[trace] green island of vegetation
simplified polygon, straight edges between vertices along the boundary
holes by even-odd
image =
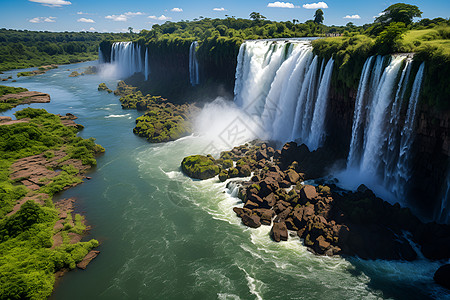
[[[81,236],[86,229],[82,215],[75,214],[73,218],[69,210],[57,209],[51,198],[54,194],[82,182],[81,173],[86,169],[97,164],[94,156],[105,151],[102,146],[95,144],[94,139],[84,139],[76,135],[80,127],[63,125],[65,118],[51,114],[43,109],[26,108],[15,113],[17,121],[1,120],[0,125],[0,197],[0,274],[0,294],[2,299],[44,299],[50,296],[55,282],[55,272],[66,269],[73,269],[88,253],[92,248],[98,246],[98,241],[93,239],[87,242],[77,242],[72,239],[74,235]],[[27,160],[38,161],[48,176],[39,176],[20,168]]]
[[[190,115],[196,112],[199,109],[193,104],[174,104],[159,96],[153,96],[149,94],[144,96],[141,91],[135,91],[138,89],[127,84],[123,81],[119,81],[117,88],[114,92],[115,95],[121,96],[120,101],[123,109],[135,109],[139,111],[145,111],[144,115],[136,119],[136,125],[133,132],[139,136],[147,138],[148,142],[158,143],[172,141],[185,136],[192,132],[192,125],[190,119]],[[112,91],[102,82],[97,89],[100,91]]]

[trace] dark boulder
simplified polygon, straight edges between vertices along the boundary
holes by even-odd
[[[446,264],[446,265],[441,266],[435,273],[433,278],[436,283],[448,289],[450,289],[450,264]]]

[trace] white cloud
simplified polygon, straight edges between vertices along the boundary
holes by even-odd
[[[90,27],[89,29],[90,31],[94,31],[97,30],[93,27]]]
[[[88,14],[86,13],[82,13],[84,12],[80,11],[76,13],[79,15]]]
[[[33,2],[41,4],[45,6],[52,7],[61,7],[64,5],[69,5],[73,4],[69,1],[61,0],[30,0],[28,1]]]
[[[29,22],[34,23],[40,23],[47,22],[49,23],[56,22],[56,17],[36,17],[34,18],[29,20]]]
[[[379,18],[377,17],[381,16],[385,14],[385,12],[383,12],[379,13],[377,16],[373,16],[373,18]]]
[[[360,19],[362,18],[358,15],[357,14],[353,15],[347,15],[344,17],[342,18],[347,19]]]
[[[96,22],[92,19],[85,18],[81,18],[76,21],[78,22],[90,23],[94,23]]]
[[[120,15],[109,15],[104,18],[109,19],[110,19],[114,21],[127,21],[127,19],[128,19],[126,15],[122,14]]]
[[[128,12],[124,13],[124,15],[129,16],[133,16],[144,15],[144,13],[140,12]]]
[[[294,4],[292,3],[287,2],[283,2],[275,1],[277,2],[269,3],[268,3],[267,7],[276,8],[295,8]]]
[[[174,7],[176,8],[172,8],[171,11],[174,12],[183,12],[183,10],[184,9],[180,8]]]
[[[162,15],[158,17],[156,16],[148,16],[148,18],[156,20],[164,21],[166,20],[170,20],[173,18],[169,17],[164,16],[166,15]]]
[[[222,7],[220,8],[213,8],[213,11],[226,11],[226,9]]]
[[[328,5],[324,2],[319,2],[317,3],[304,4],[303,7],[303,8],[308,9],[317,9],[328,8]]]

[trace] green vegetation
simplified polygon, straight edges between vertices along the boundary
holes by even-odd
[[[127,38],[128,34],[118,33],[102,33],[80,32],[39,32],[23,30],[14,30],[0,29],[0,70],[5,70],[35,67],[51,64],[66,64],[98,59],[98,45],[101,40],[108,38],[119,40]]]
[[[105,83],[100,83],[98,87],[98,91],[107,91],[108,93],[112,93],[113,91],[107,87]]]
[[[27,89],[23,88],[19,88],[4,86],[0,85],[0,97],[4,95],[22,93],[20,92],[28,91]],[[19,101],[14,98],[10,98],[6,100],[0,100],[0,112],[3,111],[11,109],[17,105]]]
[[[425,75],[422,87],[421,102],[441,110],[450,109],[450,102],[446,100],[450,92],[450,88],[446,81],[450,73],[450,20],[441,18],[429,19],[423,19],[413,24],[413,18],[421,15],[420,11],[416,6],[399,3],[389,6],[381,16],[376,19],[374,24],[364,25],[362,34],[345,32],[344,36],[316,40],[312,42],[315,54],[325,58],[333,57],[335,61],[335,67],[339,72],[333,72],[332,85],[343,95],[349,88],[356,89],[358,84],[361,71],[365,61],[369,56],[378,54],[383,55],[394,53],[415,53],[414,61],[419,62],[425,61]]]
[[[175,105],[166,101],[166,99],[156,96],[146,95],[144,97],[140,91],[120,98],[122,104],[122,108],[131,109],[143,110],[147,111],[144,115],[136,119],[136,126],[133,130],[134,133],[142,137],[146,137],[148,141],[157,143],[162,142],[172,141],[187,135],[191,132],[191,124],[188,118],[190,111],[194,106],[186,104],[180,105]]]
[[[26,108],[15,113],[17,119],[29,118],[29,122],[0,126],[0,188],[0,274],[0,294],[2,299],[44,299],[50,296],[55,280],[54,272],[64,268],[73,269],[93,247],[98,246],[98,242],[94,240],[74,244],[70,244],[68,232],[80,234],[86,229],[81,216],[75,215],[74,226],[66,226],[60,231],[53,228],[58,219],[58,211],[50,200],[52,198],[44,199],[46,204],[42,206],[33,200],[26,201],[19,210],[10,216],[6,216],[17,202],[26,195],[34,199],[40,193],[47,193],[49,197],[75,183],[81,182],[78,169],[70,164],[60,166],[61,170],[57,176],[50,179],[44,178],[39,179],[44,185],[34,193],[23,185],[10,179],[10,166],[18,159],[42,153],[47,160],[55,157],[55,151],[64,151],[68,154],[61,161],[72,158],[81,159],[84,164],[95,165],[94,155],[104,151],[102,147],[95,144],[93,139],[86,140],[77,136],[77,128],[62,125],[60,118],[41,109]],[[50,248],[53,243],[52,237],[57,233],[62,235],[62,244],[54,249]]]
[[[6,95],[9,94],[14,94],[26,91],[29,91],[25,88],[17,87],[12,87],[0,85],[0,96]]]
[[[219,174],[220,170],[219,166],[216,165],[213,158],[209,156],[198,155],[189,156],[184,158],[181,164],[182,169],[185,174],[192,178],[204,180],[205,179],[211,178]]]

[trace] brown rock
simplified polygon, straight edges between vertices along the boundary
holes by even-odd
[[[253,228],[257,228],[261,226],[260,217],[256,214],[249,215],[247,214],[243,214],[242,216],[242,220],[243,224],[249,227]]]
[[[241,215],[247,214],[251,214],[251,210],[246,208],[233,207],[233,211],[235,212],[237,216],[241,218],[243,216]]]
[[[260,220],[262,225],[270,225],[273,217],[274,217],[275,213],[273,210],[267,209],[261,208],[263,209],[255,209],[254,212],[260,216]]]
[[[281,240],[286,241],[288,240],[288,234],[287,227],[285,223],[286,222],[280,222],[278,223],[274,223],[270,232],[271,237],[277,242],[280,242]]]
[[[100,252],[101,251],[91,250],[83,259],[82,261],[77,264],[77,267],[84,270],[87,266],[93,259],[97,257]]]
[[[292,169],[289,169],[286,175],[287,175],[287,177],[292,184],[296,184],[300,179],[300,177],[298,173]]]
[[[316,240],[314,244],[314,250],[318,253],[322,254],[330,247],[330,243],[326,241],[324,237],[321,234]]]
[[[259,208],[259,204],[256,203],[250,200],[247,200],[246,205],[245,203],[244,208],[251,209]]]
[[[311,202],[309,203],[315,202],[315,201],[318,196],[318,195],[314,186],[309,185],[305,185],[303,189],[301,190],[300,195],[302,201],[306,203],[307,202]]]
[[[271,193],[263,199],[263,206],[272,207],[276,204],[276,197],[274,193]]]

